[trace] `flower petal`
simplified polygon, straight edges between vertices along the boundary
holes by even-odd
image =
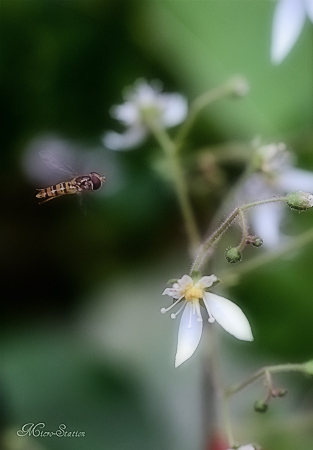
[[[273,64],[279,64],[287,55],[293,47],[301,32],[305,19],[305,12],[303,0],[280,0],[275,10],[272,31],[271,59]]]
[[[284,213],[285,209],[284,205],[278,204],[274,204],[270,205],[266,205],[260,208],[256,208],[252,211],[251,218],[252,227],[256,235],[262,238],[264,247],[271,248],[277,247],[281,243],[281,239],[280,224],[283,218]]]
[[[162,94],[162,98],[160,95],[160,100],[162,103],[163,108],[162,115],[162,121],[163,125],[167,127],[171,127],[179,124],[187,117],[188,107],[186,99],[182,95],[173,93],[175,94]]]
[[[110,109],[110,113],[112,117],[118,120],[126,126],[133,126],[139,123],[140,119],[139,113],[136,104],[135,104],[131,102],[126,102],[123,104],[114,106]]]
[[[146,138],[147,133],[144,127],[136,126],[138,127],[132,127],[128,129],[123,133],[117,133],[113,131],[107,132],[104,136],[102,140],[104,145],[108,148],[112,150],[126,150],[131,149],[139,144]]]
[[[305,7],[307,14],[313,24],[313,4],[312,0],[304,0],[305,4]]]
[[[169,295],[170,297],[177,298],[177,299],[181,296],[180,291],[179,289],[171,288],[166,288],[162,294],[163,295]]]
[[[200,279],[197,284],[202,288],[207,288],[212,286],[215,281],[217,281],[217,277],[213,274],[210,276],[204,276],[201,278]]]
[[[240,308],[234,303],[227,299],[212,293],[204,293],[204,302],[206,306],[210,311],[218,323],[229,333],[234,336],[238,339],[249,341],[253,341],[253,338],[250,325],[246,317]]]
[[[278,176],[277,181],[278,186],[284,193],[288,193],[294,191],[300,191],[309,192],[313,193],[313,173],[309,171],[304,170],[295,168],[291,168],[286,170],[280,175]]]
[[[244,445],[237,448],[237,450],[255,450],[255,447],[251,444],[246,444],[248,445]],[[234,450],[232,449],[227,449],[230,450]]]
[[[180,288],[184,288],[189,285],[193,285],[193,281],[191,277],[187,275],[184,275],[182,278],[177,280],[178,285],[179,283]]]
[[[176,355],[175,360],[175,367],[177,367],[192,356],[196,349],[199,343],[201,336],[202,332],[203,322],[198,320],[198,316],[196,312],[193,307],[192,303],[188,302],[183,312],[180,323],[179,328],[178,339],[178,343]]]

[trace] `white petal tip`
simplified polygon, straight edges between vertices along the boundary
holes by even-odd
[[[246,333],[241,336],[237,337],[238,339],[251,342],[255,339],[254,338],[251,332],[249,334],[248,332]]]
[[[179,358],[175,358],[175,368],[179,367],[185,360],[183,360]]]

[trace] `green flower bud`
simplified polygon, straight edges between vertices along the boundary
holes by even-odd
[[[263,241],[260,237],[251,235],[247,237],[246,242],[247,244],[251,244],[255,247],[261,247],[263,243]]]
[[[232,78],[229,82],[229,86],[231,93],[234,97],[242,97],[246,95],[249,91],[250,87],[248,82],[247,79],[242,76],[238,75]]]
[[[287,205],[292,209],[298,210],[299,211],[303,211],[308,209],[312,207],[313,205],[313,195],[309,193],[303,192],[298,192],[287,195]]]
[[[253,246],[259,248],[257,247],[261,247],[263,243],[263,240],[259,237],[255,237],[254,241],[252,243]]]
[[[240,261],[241,261],[242,257],[241,253],[239,251],[236,247],[231,247],[226,250],[225,255],[226,258],[229,263],[236,263]]]
[[[313,360],[311,360],[304,364],[304,367],[305,371],[308,375],[312,375],[313,377]]]
[[[255,411],[262,413],[264,413],[266,412],[268,408],[268,404],[266,404],[263,400],[259,400],[255,402],[254,407]]]

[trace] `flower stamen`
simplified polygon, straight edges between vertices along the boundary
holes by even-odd
[[[210,323],[214,323],[216,319],[213,316],[210,310],[208,303],[205,299],[203,299],[206,306],[207,312],[209,316],[208,321]]]
[[[164,307],[159,311],[163,314],[164,314],[170,310],[176,305],[180,302],[183,297],[182,295],[180,298],[175,301],[177,302],[175,302],[171,305],[169,306],[171,307],[165,308]]]
[[[200,304],[198,300],[195,302],[194,303],[194,308],[196,313],[198,317],[197,316],[197,321],[201,322],[203,321],[200,308]]]
[[[179,314],[185,306],[186,305],[186,301],[185,303],[184,301],[182,305],[176,313],[172,313],[171,316],[172,319],[175,319]]]

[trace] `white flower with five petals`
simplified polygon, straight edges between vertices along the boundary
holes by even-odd
[[[149,129],[147,125],[147,120],[152,121],[165,128],[169,128],[179,124],[186,118],[188,109],[186,99],[181,95],[177,93],[170,94],[161,92],[162,86],[160,82],[155,81],[148,84],[144,79],[139,79],[132,88],[128,88],[124,95],[125,102],[120,105],[113,106],[111,110],[111,115],[122,123],[126,128],[125,133],[119,133],[112,131],[106,133],[103,138],[103,142],[106,147],[113,150],[125,150],[130,149],[140,144],[149,135]]]
[[[306,17],[307,15],[313,23],[313,0],[280,0],[277,4],[274,14],[272,32],[271,55],[271,59],[274,64],[279,64],[288,54],[296,42],[303,28]]]
[[[203,322],[201,311],[201,304],[203,304],[209,316],[208,321],[212,323],[216,320],[227,332],[239,339],[249,341],[253,340],[251,329],[247,318],[239,307],[229,300],[207,291],[217,280],[216,275],[204,276],[198,280],[193,280],[189,275],[184,275],[182,278],[175,281],[172,288],[166,288],[162,295],[167,295],[177,300],[168,308],[162,308],[160,312],[165,313],[181,302],[182,304],[177,312],[171,314],[171,318],[175,318],[183,310],[182,316],[180,321],[178,337],[178,343],[175,361],[175,367],[177,367],[192,356],[198,345],[202,334]]]

